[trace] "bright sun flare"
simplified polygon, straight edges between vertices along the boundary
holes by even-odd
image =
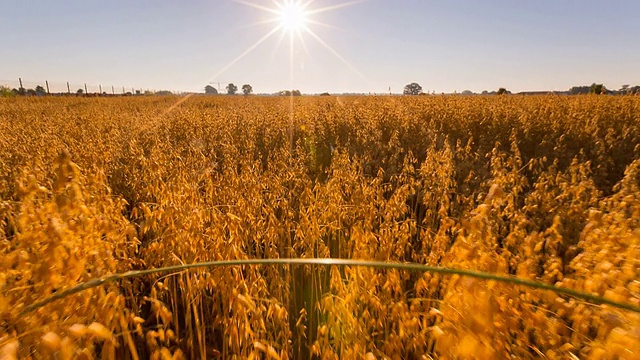
[[[292,2],[288,2],[280,5],[278,19],[281,27],[288,31],[300,31],[306,27],[307,19],[307,15],[305,10],[301,4]]]
[[[234,0],[234,1],[256,9],[261,10],[274,16],[254,24],[257,25],[271,23],[277,23],[274,27],[263,36],[215,74],[211,79],[215,79],[242,59],[263,43],[276,34],[281,33],[281,41],[285,34],[289,34],[291,78],[293,78],[294,42],[299,41],[302,45],[306,52],[307,49],[304,37],[306,35],[313,39],[336,57],[346,65],[364,78],[364,76],[343,57],[317,34],[311,29],[311,25],[315,25],[328,27],[332,26],[312,18],[318,14],[336,10],[367,1],[368,0],[352,0],[322,7],[314,6],[315,0],[270,0],[273,4],[271,7],[260,3],[255,3],[250,0]]]

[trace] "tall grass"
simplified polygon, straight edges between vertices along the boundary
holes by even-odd
[[[330,267],[315,265],[207,267],[176,273],[119,278],[116,274],[205,262],[330,258],[420,264],[434,268],[454,268],[565,288],[636,308],[640,305],[640,146],[639,97],[531,97],[295,98],[292,108],[288,98],[190,98],[176,107],[172,98],[0,99],[0,266],[7,271],[0,272],[0,351],[9,357],[45,358],[56,352],[59,358],[98,356],[106,358],[309,358],[460,358],[551,357],[632,358],[640,352],[639,314],[551,292],[456,275],[412,272],[394,268]],[[82,282],[115,278],[120,279],[69,296],[59,297]],[[32,306],[52,297],[61,298],[36,309]]]

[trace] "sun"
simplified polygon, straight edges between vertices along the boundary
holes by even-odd
[[[287,31],[292,32],[298,32],[306,28],[308,20],[307,13],[303,5],[298,2],[288,1],[282,4],[279,4],[278,15],[278,19],[280,27]]]
[[[252,25],[275,23],[275,26],[257,41],[216,73],[210,80],[216,79],[220,75],[229,69],[263,43],[278,33],[282,34],[276,46],[279,46],[285,34],[289,35],[290,78],[293,79],[294,46],[294,42],[300,42],[306,52],[305,35],[313,39],[359,75],[364,78],[362,74],[314,31],[311,27],[320,26],[333,28],[335,27],[312,18],[319,14],[344,8],[364,2],[369,0],[358,0],[344,1],[335,5],[319,6],[315,5],[315,0],[271,0],[272,5],[264,5],[265,0],[261,3],[256,3],[251,0],[232,0],[238,3],[260,10],[273,16]]]

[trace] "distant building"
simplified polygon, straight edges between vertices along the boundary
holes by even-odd
[[[218,91],[213,86],[209,85],[208,85],[204,87],[205,91],[205,94],[216,95],[218,94]]]

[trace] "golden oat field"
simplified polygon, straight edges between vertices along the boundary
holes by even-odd
[[[338,359],[640,359],[640,150],[640,96],[527,96],[317,97],[192,97],[177,105],[178,97],[82,98],[10,98],[0,100],[0,359],[49,359]],[[629,305],[631,310],[521,285],[466,276],[358,266],[274,265],[221,266],[130,277],[95,283],[107,275],[208,261],[287,258],[336,258],[419,264],[483,272],[555,285]],[[35,304],[89,280],[93,286],[34,308]]]

